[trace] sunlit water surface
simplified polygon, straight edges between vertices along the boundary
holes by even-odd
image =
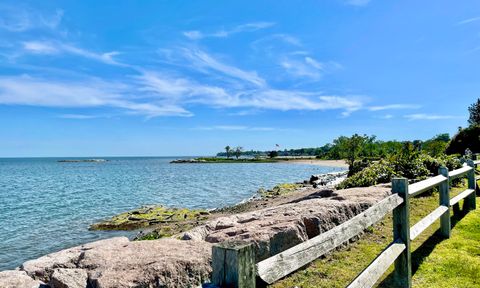
[[[113,232],[87,231],[90,224],[127,210],[150,204],[163,204],[168,206],[194,208],[213,208],[237,203],[251,197],[260,187],[269,188],[280,183],[302,181],[311,175],[336,171],[341,168],[325,167],[299,164],[277,163],[211,164],[168,164],[173,158],[107,158],[109,162],[99,163],[61,163],[55,158],[0,159],[0,270],[10,269],[18,266],[26,260],[35,258],[48,253],[87,242],[119,235],[131,236],[133,232]]]

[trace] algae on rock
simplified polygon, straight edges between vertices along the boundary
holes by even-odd
[[[119,214],[107,220],[91,225],[89,230],[132,230],[155,225],[160,225],[168,227],[172,224],[195,222],[206,220],[209,214],[206,210],[192,210],[184,208],[169,208],[162,206],[152,206],[150,207],[144,207]]]

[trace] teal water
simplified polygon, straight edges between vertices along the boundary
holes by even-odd
[[[112,232],[88,231],[89,225],[95,222],[136,207],[151,204],[162,204],[175,207],[200,208],[214,208],[237,203],[252,196],[260,187],[269,188],[280,183],[301,181],[313,174],[327,173],[341,170],[337,168],[298,164],[278,163],[213,164],[168,164],[174,158],[105,158],[111,160],[103,163],[59,163],[57,158],[23,158],[21,159],[0,159],[0,270],[10,269],[18,266],[25,261],[48,253],[95,240],[121,235],[131,236],[133,232]]]

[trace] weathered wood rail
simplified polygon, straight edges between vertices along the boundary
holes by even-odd
[[[451,171],[444,167],[439,168],[439,175],[410,185],[406,178],[396,178],[392,180],[392,195],[384,199],[358,215],[328,231],[255,264],[255,253],[252,244],[240,244],[224,243],[213,246],[212,263],[213,270],[212,281],[213,287],[235,287],[248,288],[256,286],[258,278],[267,284],[271,284],[340,246],[359,234],[370,226],[378,222],[389,213],[393,213],[393,240],[379,256],[349,284],[347,288],[372,287],[378,281],[391,265],[395,264],[394,277],[396,284],[400,287],[412,287],[411,253],[410,243],[438,219],[440,219],[440,232],[443,237],[449,238],[451,234],[451,221],[450,216],[451,206],[458,209],[459,201],[464,199],[464,209],[469,210],[476,209],[476,185],[475,168],[480,162],[469,160],[462,168]],[[410,199],[436,187],[439,187],[439,207],[415,224],[410,227]],[[456,178],[467,176],[469,188],[450,199],[450,181]]]

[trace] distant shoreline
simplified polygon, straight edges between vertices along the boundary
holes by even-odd
[[[307,164],[319,166],[337,167],[346,168],[348,169],[348,164],[344,161],[346,160],[332,160],[312,159],[295,159],[293,160],[281,160],[278,162],[285,162],[303,164]]]
[[[241,158],[237,159],[233,158],[202,157],[201,157],[197,158],[187,159],[177,159],[170,162],[176,164],[203,164],[226,163],[234,163],[238,164],[245,163],[289,163],[306,164],[320,166],[335,167],[348,168],[348,166],[344,160],[327,160],[314,158],[300,157],[296,157],[288,158],[290,157],[268,158]]]

